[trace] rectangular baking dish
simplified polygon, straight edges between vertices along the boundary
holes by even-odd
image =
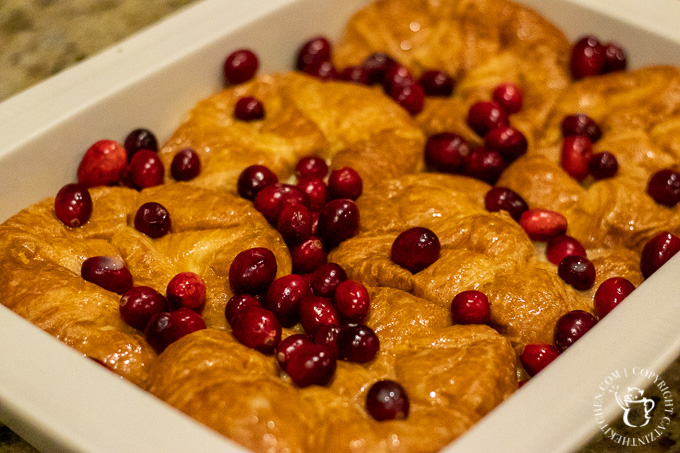
[[[335,39],[352,12],[369,2],[365,0],[205,0],[88,60],[0,104],[0,222],[42,198],[54,195],[61,186],[75,179],[75,170],[85,149],[99,138],[122,139],[127,130],[147,126],[163,141],[179,123],[182,115],[199,100],[222,88],[221,65],[225,56],[235,48],[250,47],[259,54],[262,72],[290,69],[297,46],[312,35],[323,34]],[[0,420],[43,451],[104,452],[242,451],[241,448],[100,367],[0,305]],[[677,256],[636,290],[621,307],[607,317],[562,357],[445,450],[449,452],[503,451],[512,452],[574,451],[599,431],[593,413],[593,398],[602,379],[614,370],[636,366],[660,372],[680,354],[680,260]],[[616,40],[626,45],[632,67],[656,63],[680,65],[680,31],[675,23],[680,16],[680,3],[672,0],[648,1],[643,10],[637,0],[522,0],[564,30],[571,41],[584,33],[595,33],[605,40]],[[603,409],[609,418],[616,416],[618,408],[614,403]]]

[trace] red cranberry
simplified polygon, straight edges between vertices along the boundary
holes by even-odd
[[[279,183],[275,183],[265,187],[257,193],[254,202],[254,206],[270,223],[275,224],[281,212],[288,206],[299,204],[309,207],[309,197],[299,188],[289,184]]]
[[[181,308],[172,312],[163,312],[153,315],[150,319],[144,331],[145,337],[147,341],[154,349],[159,354],[165,350],[170,344],[191,333],[199,330],[206,329],[206,325],[202,317],[197,313],[187,308]]]
[[[608,73],[618,71],[624,71],[627,67],[627,58],[625,50],[617,43],[611,42],[605,45],[605,56],[604,73]]]
[[[311,76],[323,81],[333,80],[337,79],[337,71],[333,65],[331,61],[319,61],[305,67],[303,70],[304,73]]]
[[[265,354],[269,353],[275,350],[281,339],[282,329],[280,323],[272,312],[262,307],[249,306],[239,310],[233,319],[231,324],[233,336],[242,344]]]
[[[319,235],[327,246],[330,249],[347,239],[356,235],[359,231],[360,217],[358,208],[352,200],[346,199],[335,199],[326,204],[320,213],[319,219],[318,230]]]
[[[229,283],[233,293],[238,294],[245,293],[255,295],[266,292],[276,275],[277,269],[276,257],[269,249],[261,247],[257,247],[245,250],[236,255],[230,266],[229,273]]]
[[[235,316],[239,312],[244,308],[252,306],[259,307],[261,306],[258,300],[253,296],[249,294],[238,294],[231,297],[227,303],[225,307],[225,317],[228,323],[231,325]]]
[[[589,161],[588,172],[594,179],[599,180],[614,177],[618,170],[618,163],[616,157],[610,152],[605,151],[593,155]]]
[[[646,243],[642,251],[640,266],[643,277],[648,278],[680,250],[680,238],[668,232],[664,231],[656,235]]]
[[[328,172],[328,166],[323,158],[315,156],[307,156],[300,159],[296,165],[295,170],[296,176],[300,179],[308,177],[313,177],[324,178]]]
[[[292,334],[281,341],[277,347],[276,356],[277,361],[282,370],[286,371],[288,362],[290,361],[291,356],[295,354],[300,349],[306,348],[315,344],[313,338],[306,334]]]
[[[455,85],[455,81],[450,75],[443,71],[435,70],[429,70],[424,73],[419,80],[419,83],[422,87],[426,96],[439,97],[447,97],[452,95]]]
[[[520,195],[508,188],[502,187],[494,187],[489,190],[485,196],[485,207],[488,212],[497,212],[503,210],[507,211],[514,220],[518,221],[523,213],[528,210],[528,206],[524,199]]]
[[[568,284],[579,290],[587,290],[593,287],[596,274],[595,268],[591,261],[582,256],[576,255],[570,255],[563,258],[558,265],[558,275]]]
[[[585,257],[586,255],[586,250],[578,240],[565,234],[561,234],[548,239],[546,249],[546,255],[549,261],[554,265],[558,265],[566,256],[577,255]]]
[[[318,236],[318,229],[319,215],[320,215],[319,211],[313,211],[311,215],[312,215],[312,221],[311,234],[315,236]]]
[[[383,77],[382,82],[385,92],[389,93],[395,87],[411,85],[417,82],[407,67],[396,62],[388,67]]]
[[[324,263],[315,269],[311,276],[310,283],[314,294],[321,297],[329,298],[333,299],[338,285],[347,279],[347,275],[343,268],[339,264],[333,263]]]
[[[291,251],[291,255],[293,267],[293,271],[300,274],[304,274],[312,272],[321,265],[327,262],[327,253],[321,240],[317,237],[312,236],[293,247]]]
[[[201,171],[201,162],[198,153],[191,148],[184,148],[174,155],[171,165],[171,173],[173,178],[177,181],[188,181],[197,177]]]
[[[252,165],[243,170],[239,176],[237,184],[237,190],[239,195],[243,198],[253,201],[258,193],[263,189],[268,186],[278,183],[278,177],[268,168],[261,165]]]
[[[109,140],[102,140],[93,144],[86,152],[79,165],[77,173],[78,183],[87,188],[104,185],[110,185],[118,182],[124,174],[127,166],[128,158],[125,148],[115,141]]]
[[[472,130],[477,133],[480,137],[484,137],[488,132],[495,128],[508,126],[509,124],[506,112],[495,102],[490,102],[482,101],[474,104],[470,107],[467,118],[467,123]]]
[[[131,160],[136,153],[141,150],[148,150],[156,152],[158,151],[158,143],[156,137],[150,130],[143,128],[139,128],[130,132],[127,136],[124,142],[124,147],[128,156],[128,160]]]
[[[376,421],[395,420],[407,419],[409,413],[410,405],[406,390],[398,383],[391,380],[382,380],[373,384],[367,393],[366,402],[366,410]]]
[[[363,325],[348,326],[339,332],[337,345],[340,357],[345,360],[358,363],[366,363],[372,360],[379,349],[379,340],[376,334],[370,327]]]
[[[473,290],[464,291],[456,295],[453,300],[451,306],[451,310],[452,320],[454,324],[490,324],[490,305],[487,297],[483,292]]]
[[[561,121],[561,130],[564,137],[575,135],[580,135],[585,136],[589,139],[591,143],[596,143],[601,138],[602,134],[600,127],[594,120],[585,114],[581,113],[568,115]]]
[[[554,343],[556,348],[559,352],[563,352],[570,346],[579,339],[597,323],[597,319],[590,313],[580,310],[575,310],[567,313],[560,317],[555,325],[554,334]]]
[[[365,68],[368,73],[369,83],[373,84],[382,82],[387,71],[392,65],[396,63],[394,59],[383,53],[377,52],[370,55],[363,60],[361,66]]]
[[[132,183],[133,187],[140,189],[156,186],[162,184],[164,179],[165,170],[164,166],[157,153],[149,150],[139,150],[131,160],[128,169],[128,177]]]
[[[580,182],[588,176],[589,163],[592,156],[592,148],[591,141],[585,136],[574,135],[565,137],[562,144],[561,161],[561,165],[567,174]]]
[[[140,286],[132,288],[124,293],[120,299],[119,308],[121,316],[126,323],[137,330],[144,330],[151,317],[157,313],[169,311],[169,305],[167,299],[162,295],[153,289],[147,286]]]
[[[318,212],[327,203],[327,186],[321,177],[307,177],[302,179],[298,182],[297,186],[303,190],[308,196],[310,203],[309,209],[313,212]]]
[[[259,67],[259,62],[257,56],[251,50],[245,49],[240,49],[233,52],[226,58],[223,70],[225,79],[228,84],[239,84],[247,81],[254,77]]]
[[[370,82],[369,73],[367,69],[361,66],[349,66],[342,70],[338,75],[338,79],[345,81],[359,84],[364,85],[368,85]]]
[[[424,91],[421,86],[416,83],[408,85],[393,85],[390,89],[388,95],[411,115],[414,116],[421,112],[424,106],[424,98],[425,96]]]
[[[117,257],[101,256],[96,256],[87,259],[82,263],[81,272],[81,277],[87,281],[95,284],[107,290],[120,294],[122,294],[131,289],[133,285],[133,277],[121,258]]]
[[[363,189],[363,184],[361,176],[352,167],[345,167],[331,171],[329,178],[328,187],[328,191],[332,199],[339,199],[344,198],[353,200],[357,200],[361,194]]]
[[[454,173],[459,173],[463,170],[464,161],[471,152],[470,148],[466,140],[461,136],[454,133],[445,132],[430,136],[427,140],[425,147],[425,161],[431,168],[439,172]]]
[[[334,297],[334,302],[341,317],[348,323],[354,324],[363,322],[368,316],[370,308],[370,296],[365,286],[357,281],[349,280],[345,280],[337,286]]]
[[[483,148],[477,148],[465,159],[464,166],[464,173],[468,176],[481,180],[493,185],[498,179],[507,166],[507,164],[500,153],[496,151]]]
[[[318,344],[313,344],[307,347],[297,349],[293,352],[287,364],[286,371],[294,383],[299,387],[306,387],[312,385],[318,385],[322,386],[328,384],[334,375],[337,366],[335,357],[330,350],[326,346]]]
[[[520,360],[522,365],[529,375],[533,377],[547,366],[559,356],[559,351],[554,346],[547,344],[527,344],[520,355]]]
[[[601,319],[605,316],[612,310],[636,288],[631,282],[624,278],[620,277],[612,277],[601,283],[596,292],[594,298],[594,308],[596,316]]]
[[[299,70],[303,71],[308,67],[322,62],[329,61],[331,57],[331,45],[328,39],[323,36],[317,36],[307,41],[299,50],[297,58],[296,67]]]
[[[338,337],[341,331],[343,331],[347,326],[329,325],[324,325],[319,328],[314,336],[315,343],[323,345],[329,348],[333,356],[337,358],[339,354],[338,347]]]
[[[309,209],[302,205],[291,205],[282,210],[277,222],[277,229],[289,246],[297,244],[306,240],[311,236],[311,213]]]
[[[166,294],[171,307],[175,309],[183,307],[198,311],[202,306],[206,297],[206,285],[200,276],[192,272],[181,272],[173,277],[167,285]]]
[[[427,228],[421,227],[414,227],[399,234],[393,243],[391,249],[391,260],[396,264],[408,270],[414,274],[423,270],[433,263],[439,258],[440,248],[440,243],[436,234]]]
[[[546,241],[551,238],[565,233],[567,229],[567,219],[561,214],[555,211],[537,208],[525,211],[520,217],[519,222],[522,227],[530,238],[534,241]]]
[[[283,327],[291,327],[299,321],[299,307],[302,300],[312,295],[311,288],[308,281],[302,275],[290,274],[274,280],[270,286],[266,294],[263,305],[274,313]]]
[[[78,227],[87,223],[92,215],[93,203],[91,197],[87,188],[78,184],[67,184],[59,190],[55,198],[54,203],[55,215],[63,224],[69,227]]]
[[[148,202],[139,207],[134,219],[134,225],[137,230],[152,238],[158,238],[163,236],[169,232],[171,228],[171,218],[166,208],[161,204],[154,202]]]
[[[492,94],[493,101],[503,108],[508,114],[520,112],[523,104],[523,92],[515,83],[509,82],[498,85],[494,90]]]
[[[531,380],[529,379],[526,379],[518,381],[518,389],[521,388]]]
[[[572,76],[575,80],[594,75],[602,74],[604,70],[605,60],[605,49],[596,37],[592,36],[585,36],[575,43],[572,49],[570,64],[570,68]]]
[[[648,183],[647,188],[647,193],[659,204],[669,207],[674,207],[680,200],[680,173],[670,169],[662,169],[653,174]]]
[[[341,319],[335,306],[327,299],[316,296],[309,296],[302,301],[300,305],[300,321],[302,326],[307,333],[311,335],[315,335],[319,328],[326,325],[341,325]]]
[[[234,115],[238,120],[245,121],[253,121],[262,119],[265,115],[264,105],[256,98],[251,96],[247,96],[239,99],[236,103],[234,110]]]
[[[499,152],[508,163],[512,162],[527,152],[528,143],[524,135],[518,129],[509,126],[505,127],[500,127],[492,130],[484,137],[484,145],[486,149],[493,150]]]

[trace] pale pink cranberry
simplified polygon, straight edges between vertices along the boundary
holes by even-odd
[[[262,119],[265,115],[264,105],[257,98],[250,96],[240,98],[236,103],[234,110],[234,117],[239,120],[248,122]]]
[[[580,182],[588,176],[589,165],[592,154],[592,145],[590,140],[585,136],[574,135],[565,137],[563,141],[561,155],[561,166],[568,175]]]
[[[580,135],[585,136],[589,139],[591,143],[596,143],[601,138],[602,134],[600,127],[591,117],[583,113],[578,113],[565,116],[561,123],[561,130],[564,137],[575,135]]]
[[[206,298],[206,284],[200,276],[192,272],[181,272],[173,277],[167,285],[166,294],[171,307],[175,309],[182,307],[188,308],[196,311],[200,311]]]
[[[407,67],[396,62],[388,67],[383,77],[382,84],[386,93],[388,93],[395,87],[412,85],[416,83],[416,80]]]
[[[427,139],[425,147],[425,161],[432,169],[439,172],[454,173],[459,173],[463,170],[464,161],[471,152],[470,148],[466,140],[458,134],[447,132],[432,135]]]
[[[388,69],[394,64],[396,64],[395,60],[386,54],[379,52],[377,52],[370,55],[363,60],[361,66],[365,68],[368,73],[369,81],[370,84],[381,83]]]
[[[635,286],[629,281],[622,277],[612,277],[601,283],[596,292],[594,298],[594,308],[596,316],[601,319],[605,316],[618,305],[631,293],[635,290]]]
[[[120,294],[122,294],[132,288],[133,284],[133,279],[131,274],[122,259],[118,257],[100,256],[97,256],[86,259],[82,264],[81,273],[82,278],[107,290]]]
[[[567,313],[560,317],[555,325],[554,334],[554,345],[559,352],[563,352],[579,339],[597,323],[597,319],[591,314],[585,311],[579,310],[575,310]]]
[[[558,265],[566,256],[577,255],[586,257],[586,251],[582,244],[576,239],[565,234],[561,234],[548,239],[546,247],[546,256],[551,264]]]
[[[481,147],[474,150],[464,161],[464,174],[471,177],[481,180],[493,185],[498,179],[507,166],[505,159],[499,152]]]
[[[484,148],[499,152],[509,164],[527,152],[528,143],[523,133],[517,129],[509,126],[492,129],[484,138]]]
[[[92,199],[87,188],[79,184],[67,184],[59,190],[55,198],[54,203],[55,214],[59,221],[69,227],[78,227],[87,223],[91,217],[93,206]]]
[[[490,324],[490,304],[486,295],[480,291],[472,290],[468,290],[460,293],[455,296],[451,305],[451,310],[452,322],[455,324]]]
[[[605,62],[603,72],[607,73],[626,70],[627,66],[627,56],[625,51],[618,43],[610,42],[605,45]]]
[[[300,179],[297,185],[302,191],[306,193],[309,199],[310,205],[309,207],[312,212],[319,212],[327,202],[327,186],[321,177],[307,177]]]
[[[151,317],[157,313],[166,312],[170,309],[167,299],[161,294],[152,288],[147,286],[138,286],[130,289],[123,294],[119,303],[119,311],[122,318],[128,325],[138,330],[144,330]]]
[[[359,209],[353,201],[348,199],[338,199],[330,201],[326,204],[320,213],[318,227],[318,234],[330,250],[331,249],[345,240],[354,236],[359,232],[360,220]]]
[[[605,49],[596,37],[592,36],[585,36],[576,42],[572,49],[570,64],[570,68],[572,76],[575,80],[590,76],[601,74],[603,73],[605,64]]]
[[[337,341],[339,357],[350,362],[365,363],[372,361],[379,349],[379,340],[376,334],[370,327],[363,325],[353,325],[346,327],[339,332]]]
[[[406,419],[409,415],[410,407],[409,399],[405,390],[399,383],[391,380],[381,380],[373,384],[367,393],[366,402],[366,409],[373,419],[379,421]]]
[[[333,170],[330,174],[328,184],[328,193],[332,199],[346,199],[357,200],[362,193],[363,189],[363,184],[361,176],[352,167],[344,167],[339,169]]]
[[[102,140],[95,143],[87,150],[80,163],[77,172],[78,183],[87,188],[98,186],[115,184],[120,181],[127,167],[128,157],[125,148],[120,144],[112,140]]]
[[[330,325],[326,325],[319,328],[314,336],[314,342],[322,345],[326,346],[336,359],[339,355],[338,344],[338,337],[341,331],[343,331],[347,326]]]
[[[391,98],[411,115],[414,116],[421,112],[424,106],[424,100],[425,96],[424,91],[420,85],[416,83],[408,85],[393,85],[388,93]]]
[[[302,326],[307,333],[313,336],[322,326],[333,325],[341,325],[341,319],[337,309],[328,299],[316,296],[310,296],[301,301],[300,307],[300,321]]]
[[[657,203],[669,207],[674,207],[680,200],[680,173],[677,172],[671,169],[662,169],[653,174],[648,183],[646,191]]]
[[[354,65],[356,66],[349,66],[343,69],[337,76],[339,80],[350,82],[363,85],[368,85],[370,82],[369,73],[367,69],[362,66]]]
[[[286,367],[286,371],[296,385],[301,388],[313,385],[323,386],[329,383],[334,375],[337,365],[336,358],[326,346],[318,344],[309,345],[311,346],[296,349],[291,355]]]
[[[158,143],[156,137],[150,130],[143,128],[138,128],[129,133],[124,141],[124,147],[128,156],[128,161],[130,161],[137,152],[141,150],[148,150],[156,152],[158,151]]]
[[[565,233],[567,229],[567,219],[561,214],[555,211],[537,208],[527,210],[520,216],[519,223],[530,238],[534,241],[546,241],[551,238]]]
[[[282,328],[274,313],[262,307],[248,306],[237,312],[231,323],[232,333],[237,340],[242,344],[265,354],[272,352],[275,350],[281,340]]]
[[[664,231],[651,238],[645,245],[642,251],[641,256],[640,266],[642,274],[645,279],[649,277],[662,266],[680,250],[680,238],[668,232]]]
[[[365,286],[359,282],[351,280],[345,280],[337,286],[334,296],[334,301],[338,311],[343,320],[351,324],[356,324],[365,321],[368,316],[370,309],[370,296]]]
[[[278,220],[280,213],[288,206],[299,204],[309,207],[309,197],[298,187],[293,185],[281,183],[275,183],[265,187],[258,192],[254,200],[254,206],[270,223],[275,224]]]
[[[514,83],[509,82],[498,85],[492,93],[492,99],[509,114],[516,113],[522,109],[523,101],[523,91]]]
[[[163,312],[153,315],[150,319],[144,331],[146,341],[153,347],[156,352],[160,354],[171,344],[185,336],[196,331],[206,329],[206,325],[202,317],[194,311],[187,308],[180,308],[172,312]]]
[[[140,189],[156,186],[162,184],[164,179],[165,170],[164,166],[157,153],[149,150],[140,150],[131,159],[128,169],[128,177],[132,183],[133,187]]]
[[[259,67],[259,62],[255,53],[248,49],[240,49],[233,52],[226,58],[223,69],[225,79],[228,84],[239,84],[247,81],[254,77]]]
[[[257,299],[253,295],[247,294],[236,294],[230,298],[225,307],[225,317],[228,323],[231,325],[237,313],[243,309],[250,306],[260,307],[261,305]]]
[[[618,163],[616,158],[611,152],[604,151],[593,155],[590,160],[588,168],[589,173],[594,179],[599,180],[614,177],[618,170]]]
[[[277,269],[276,257],[269,249],[262,247],[257,247],[245,250],[236,255],[230,266],[229,273],[229,284],[234,294],[238,294],[245,293],[255,295],[266,292],[276,275]]]
[[[134,225],[137,230],[152,238],[158,238],[167,234],[171,228],[171,220],[168,210],[162,205],[155,202],[148,202],[139,207],[134,219]]]
[[[252,165],[243,170],[239,176],[237,184],[237,193],[243,198],[253,201],[258,193],[263,189],[268,186],[278,183],[278,178],[270,169],[262,165]]]
[[[595,268],[591,261],[585,257],[578,255],[570,255],[563,258],[558,265],[558,274],[563,281],[578,290],[586,290],[591,289],[595,281],[596,273]]]
[[[294,246],[291,250],[291,254],[293,269],[294,272],[301,274],[311,273],[321,265],[327,262],[327,253],[321,240],[317,237],[312,236],[304,241]]]
[[[480,137],[484,137],[488,132],[495,128],[508,126],[509,123],[506,111],[495,102],[480,101],[472,105],[469,110],[467,118],[467,123],[472,130],[477,133]]]
[[[307,156],[301,158],[296,165],[295,170],[296,176],[300,179],[310,177],[324,178],[328,172],[328,166],[323,158],[315,156]]]
[[[507,211],[514,220],[518,221],[523,213],[528,210],[528,206],[524,199],[520,195],[508,188],[502,187],[494,187],[485,194],[485,207],[488,212],[497,212],[503,210]]]
[[[310,283],[314,294],[318,296],[333,299],[338,286],[347,279],[347,275],[342,266],[336,263],[324,263],[315,269],[310,278]]]
[[[423,227],[414,227],[399,234],[391,246],[391,260],[396,264],[408,270],[414,274],[423,270],[435,262],[439,257],[440,250],[441,246],[437,236],[433,231]]]
[[[299,204],[288,206],[282,210],[277,222],[277,229],[286,243],[290,246],[298,244],[308,239],[311,235],[312,220],[310,210],[304,206]]]
[[[299,307],[302,300],[312,295],[310,284],[306,278],[300,275],[290,274],[274,280],[268,289],[263,303],[264,307],[272,311],[275,315],[283,327],[291,327],[299,321]]]
[[[426,96],[439,97],[447,97],[452,95],[455,85],[455,81],[450,75],[443,71],[437,70],[429,70],[422,75],[418,82],[422,87]]]
[[[559,351],[553,345],[537,343],[538,344],[527,344],[520,355],[520,360],[525,370],[532,378],[559,356]]]
[[[306,334],[293,334],[281,340],[281,341],[277,347],[276,354],[276,358],[279,365],[282,370],[286,371],[288,363],[292,355],[296,354],[299,349],[306,348],[315,344],[313,338]]]
[[[323,62],[330,61],[332,46],[327,38],[323,36],[317,36],[305,42],[298,52],[296,66],[298,70],[303,71],[308,67]]]
[[[197,177],[201,171],[201,163],[200,158],[197,152],[191,148],[184,148],[176,153],[171,164],[171,174],[174,180],[179,181],[188,181]]]

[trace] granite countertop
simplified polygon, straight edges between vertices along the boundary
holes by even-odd
[[[0,0],[0,95],[0,101],[107,47],[134,32],[139,30],[197,0]],[[635,447],[634,451],[645,452],[659,452],[680,451],[680,420],[676,409],[667,428],[659,439],[643,447]],[[0,424],[0,453],[24,453],[37,451],[8,428]],[[592,442],[582,449],[583,453],[607,453],[631,451],[632,447],[623,447],[602,435],[598,435]],[[668,385],[675,401],[680,401],[680,358],[670,366],[661,376]],[[620,418],[614,425],[619,433],[626,435],[628,430]]]

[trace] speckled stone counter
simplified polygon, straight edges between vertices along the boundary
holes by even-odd
[[[199,0],[0,0],[0,101],[44,79],[193,2]],[[619,445],[603,435],[597,436],[592,442],[582,449],[582,453],[611,453],[629,451],[651,453],[680,451],[680,419],[677,415],[680,407],[676,407],[669,425],[660,438],[645,446],[629,447]],[[24,453],[37,451],[8,428],[0,424],[0,453]],[[680,403],[680,359],[661,375],[672,392],[673,400]],[[625,436],[636,435],[619,420],[613,424],[617,432]]]

